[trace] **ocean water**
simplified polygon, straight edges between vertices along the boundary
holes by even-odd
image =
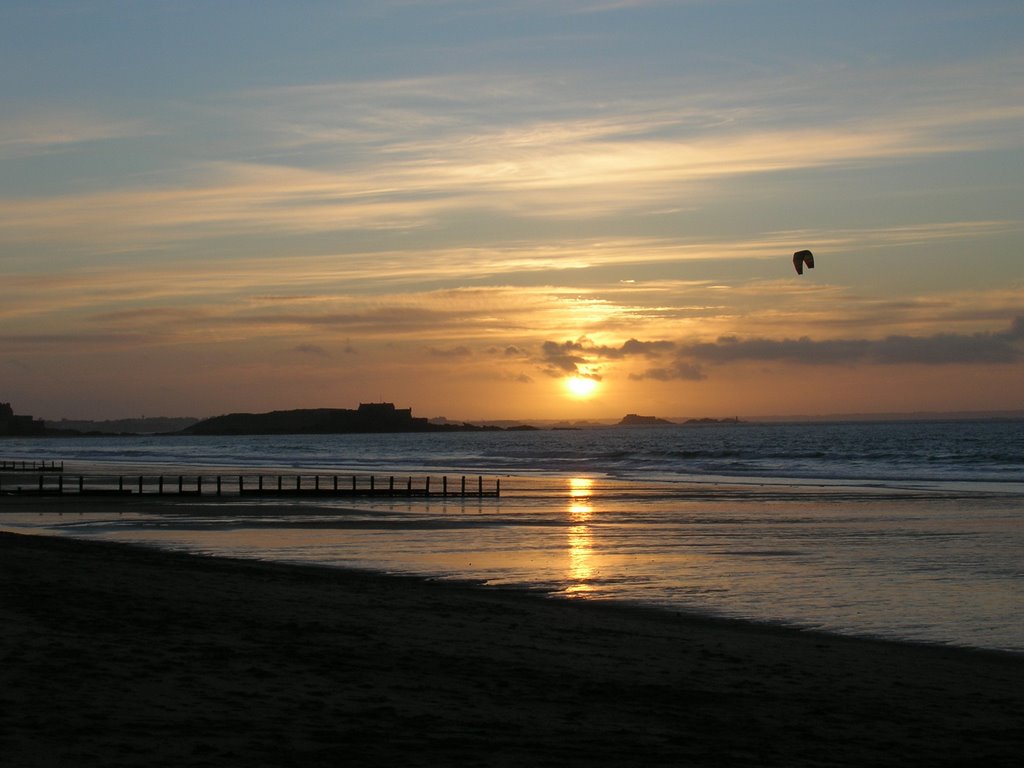
[[[0,528],[129,541],[211,554],[356,567],[540,590],[565,598],[617,600],[857,635],[1024,652],[1024,421],[950,421],[786,424],[720,424],[551,431],[379,435],[10,439],[0,442],[0,459],[64,460],[67,473],[153,471],[347,473],[502,478],[501,499],[210,500],[168,508],[131,504],[103,512],[5,512],[0,499]]]

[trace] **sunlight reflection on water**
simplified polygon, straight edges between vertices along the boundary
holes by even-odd
[[[1024,603],[1024,517],[1019,499],[854,495],[796,494],[777,489],[683,492],[575,475],[546,482],[509,480],[502,499],[444,500],[351,499],[334,502],[249,503],[227,502],[158,507],[132,506],[133,512],[1,514],[0,526],[143,543],[210,554],[355,567],[541,589],[568,597],[620,600],[850,633],[1024,651],[1024,624],[1018,607]]]
[[[568,596],[584,596],[593,591],[593,587],[590,582],[594,572],[592,564],[592,541],[589,523],[594,510],[590,500],[593,482],[590,478],[569,478],[568,483],[569,504],[567,508],[570,524],[568,528],[568,541],[569,563],[568,583],[562,593]]]

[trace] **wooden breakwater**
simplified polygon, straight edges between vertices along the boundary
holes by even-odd
[[[84,475],[50,474],[39,472],[0,479],[0,495],[69,496],[245,498],[252,497],[371,497],[476,498],[500,496],[500,479],[486,481],[482,476],[450,478],[377,476],[373,475],[236,474],[230,475]]]
[[[0,471],[13,472],[64,472],[64,462],[46,461],[20,460],[0,460]]]

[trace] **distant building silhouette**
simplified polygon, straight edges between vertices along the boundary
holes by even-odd
[[[35,420],[32,416],[15,414],[10,403],[0,403],[0,436],[23,436],[40,435],[45,432],[45,423],[41,420]]]
[[[357,418],[369,424],[382,425],[386,424],[407,425],[427,422],[427,418],[412,418],[412,408],[397,409],[393,403],[381,402],[383,403],[360,403],[356,412]]]

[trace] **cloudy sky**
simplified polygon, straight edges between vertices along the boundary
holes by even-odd
[[[417,0],[2,0],[0,12],[0,400],[44,419],[192,415],[393,401],[418,415],[456,418],[617,418],[629,411],[666,417],[1024,409],[1024,9],[1019,0]],[[817,268],[796,275],[792,252],[813,249]]]

